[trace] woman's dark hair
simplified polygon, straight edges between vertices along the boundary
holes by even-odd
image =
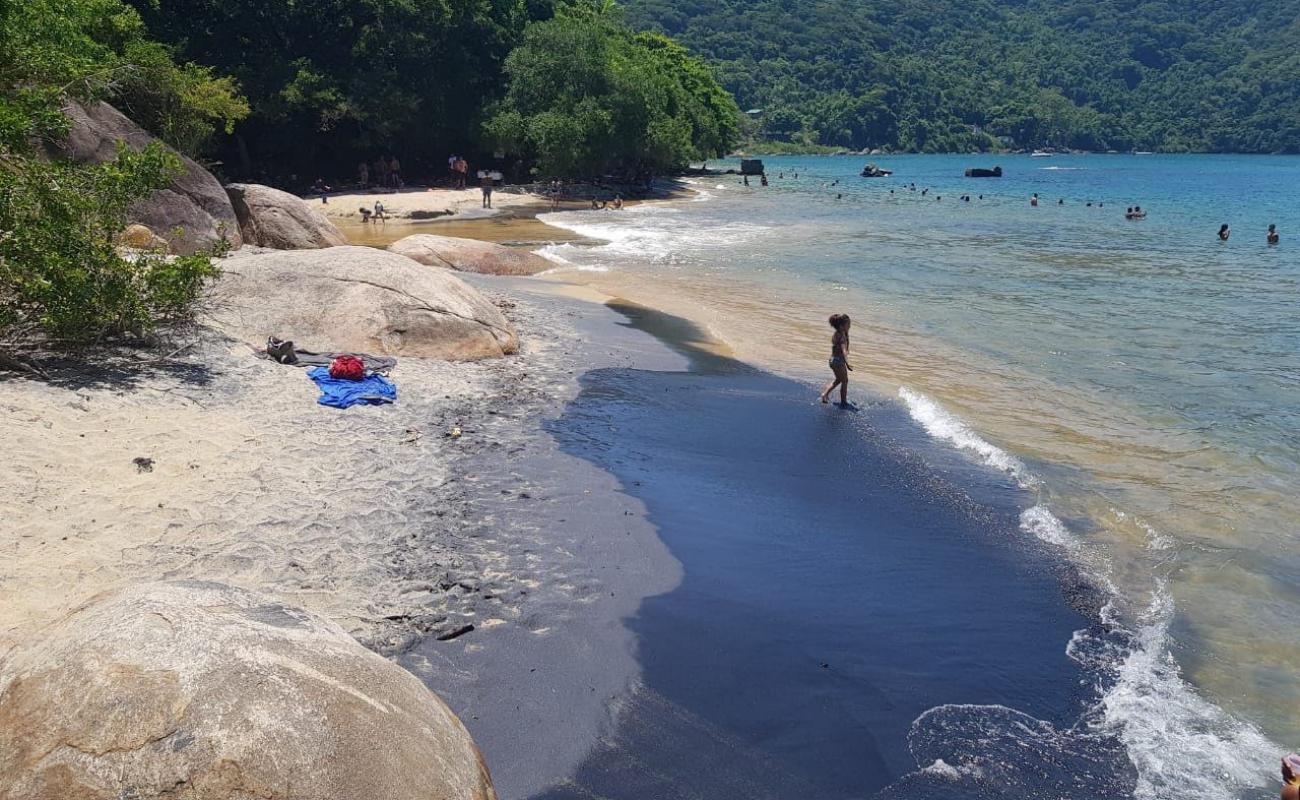
[[[839,329],[850,322],[850,317],[846,314],[837,313],[831,315],[829,318],[829,323],[832,328]]]
[[[1221,232],[1225,230],[1229,229],[1229,225],[1227,224],[1222,224],[1220,230]]]

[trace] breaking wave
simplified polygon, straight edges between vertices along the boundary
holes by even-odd
[[[879,800],[950,797],[957,783],[964,798],[1072,797],[1168,800],[1187,797],[1216,800],[1267,796],[1267,777],[1282,750],[1252,724],[1236,718],[1202,696],[1185,678],[1171,650],[1170,626],[1174,617],[1174,600],[1163,577],[1156,573],[1149,600],[1131,621],[1118,614],[1114,583],[1090,561],[1077,564],[1112,596],[1091,627],[1074,632],[1065,653],[1080,666],[1096,694],[1074,725],[1064,729],[1003,706],[945,705],[929,710],[914,722],[908,745],[920,768],[878,794]],[[912,418],[927,434],[1010,476],[1023,488],[1039,495],[1043,482],[1018,459],[982,438],[964,421],[922,393],[903,387],[898,395]],[[1079,562],[1084,543],[1042,501],[1021,512],[1020,529]],[[1173,548],[1173,540],[1138,520],[1152,552]]]

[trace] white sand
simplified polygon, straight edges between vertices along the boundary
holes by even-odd
[[[544,201],[534,195],[497,189],[492,196],[493,209],[482,209],[482,196],[480,188],[473,187],[462,190],[410,188],[394,193],[366,192],[329,195],[328,203],[321,203],[318,197],[307,196],[307,200],[312,206],[332,219],[361,219],[361,207],[372,209],[376,201],[382,202],[388,215],[395,219],[411,219],[418,212],[429,214],[444,212],[451,214],[436,219],[463,219],[493,216],[511,207],[528,206],[541,206]]]
[[[19,641],[97,593],[133,581],[192,578],[211,579],[274,593],[339,621],[364,642],[385,634],[385,618],[413,619],[416,631],[437,633],[474,617],[474,609],[438,587],[468,575],[480,580],[505,558],[490,538],[460,539],[445,506],[460,499],[448,465],[456,456],[486,444],[473,423],[502,392],[509,394],[520,370],[537,368],[521,358],[466,364],[401,359],[392,376],[400,392],[395,406],[338,410],[317,405],[318,392],[304,370],[255,358],[250,348],[205,331],[203,340],[173,361],[131,371],[58,370],[52,383],[0,373],[0,416],[4,417],[7,449],[0,490],[0,658]],[[499,602],[479,611],[508,620],[515,610]],[[153,459],[152,471],[143,471],[132,462],[136,457]],[[458,425],[467,431],[460,439],[446,435]]]

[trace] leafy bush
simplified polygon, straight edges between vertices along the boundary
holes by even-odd
[[[162,324],[185,316],[199,297],[204,281],[218,273],[208,254],[174,257],[152,252],[124,258],[115,248],[115,240],[125,227],[128,206],[167,183],[181,166],[177,156],[156,144],[138,153],[122,148],[114,161],[88,166],[8,159],[0,163],[0,337],[9,342],[38,332],[68,342],[85,342],[123,334],[142,335]]]
[[[40,155],[38,145],[66,134],[70,123],[60,110],[69,99],[109,98],[131,111],[136,120],[191,152],[219,127],[227,129],[247,111],[231,83],[194,64],[177,65],[163,46],[148,40],[138,14],[119,0],[0,0],[0,339],[8,345],[39,334],[69,342],[85,342],[123,334],[142,334],[188,313],[215,269],[208,254],[176,258],[152,252],[124,258],[114,247],[132,204],[167,184],[181,167],[180,158],[159,143],[137,153],[122,148],[114,161],[98,165],[49,162]]]

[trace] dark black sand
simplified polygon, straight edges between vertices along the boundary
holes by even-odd
[[[989,776],[1013,796],[1062,796],[1083,784],[1091,796],[1122,795],[1131,785],[1111,744],[1073,742],[1067,733],[1094,694],[1065,649],[1074,631],[1092,624],[1089,596],[1050,551],[1018,529],[1025,497],[1011,485],[930,444],[895,405],[857,394],[857,410],[821,406],[809,387],[714,356],[689,344],[701,336],[682,320],[628,308],[591,310],[574,319],[587,342],[569,354],[582,369],[579,395],[544,426],[553,448],[537,443],[514,469],[533,477],[545,501],[492,514],[523,514],[583,566],[586,590],[530,601],[532,620],[488,635],[422,645],[433,684],[452,704],[480,742],[504,798],[739,798],[868,797],[892,785],[894,796],[971,796],[939,770],[907,776],[935,761],[974,763],[971,751],[991,740],[990,769],[1005,760],[1006,776]]]

